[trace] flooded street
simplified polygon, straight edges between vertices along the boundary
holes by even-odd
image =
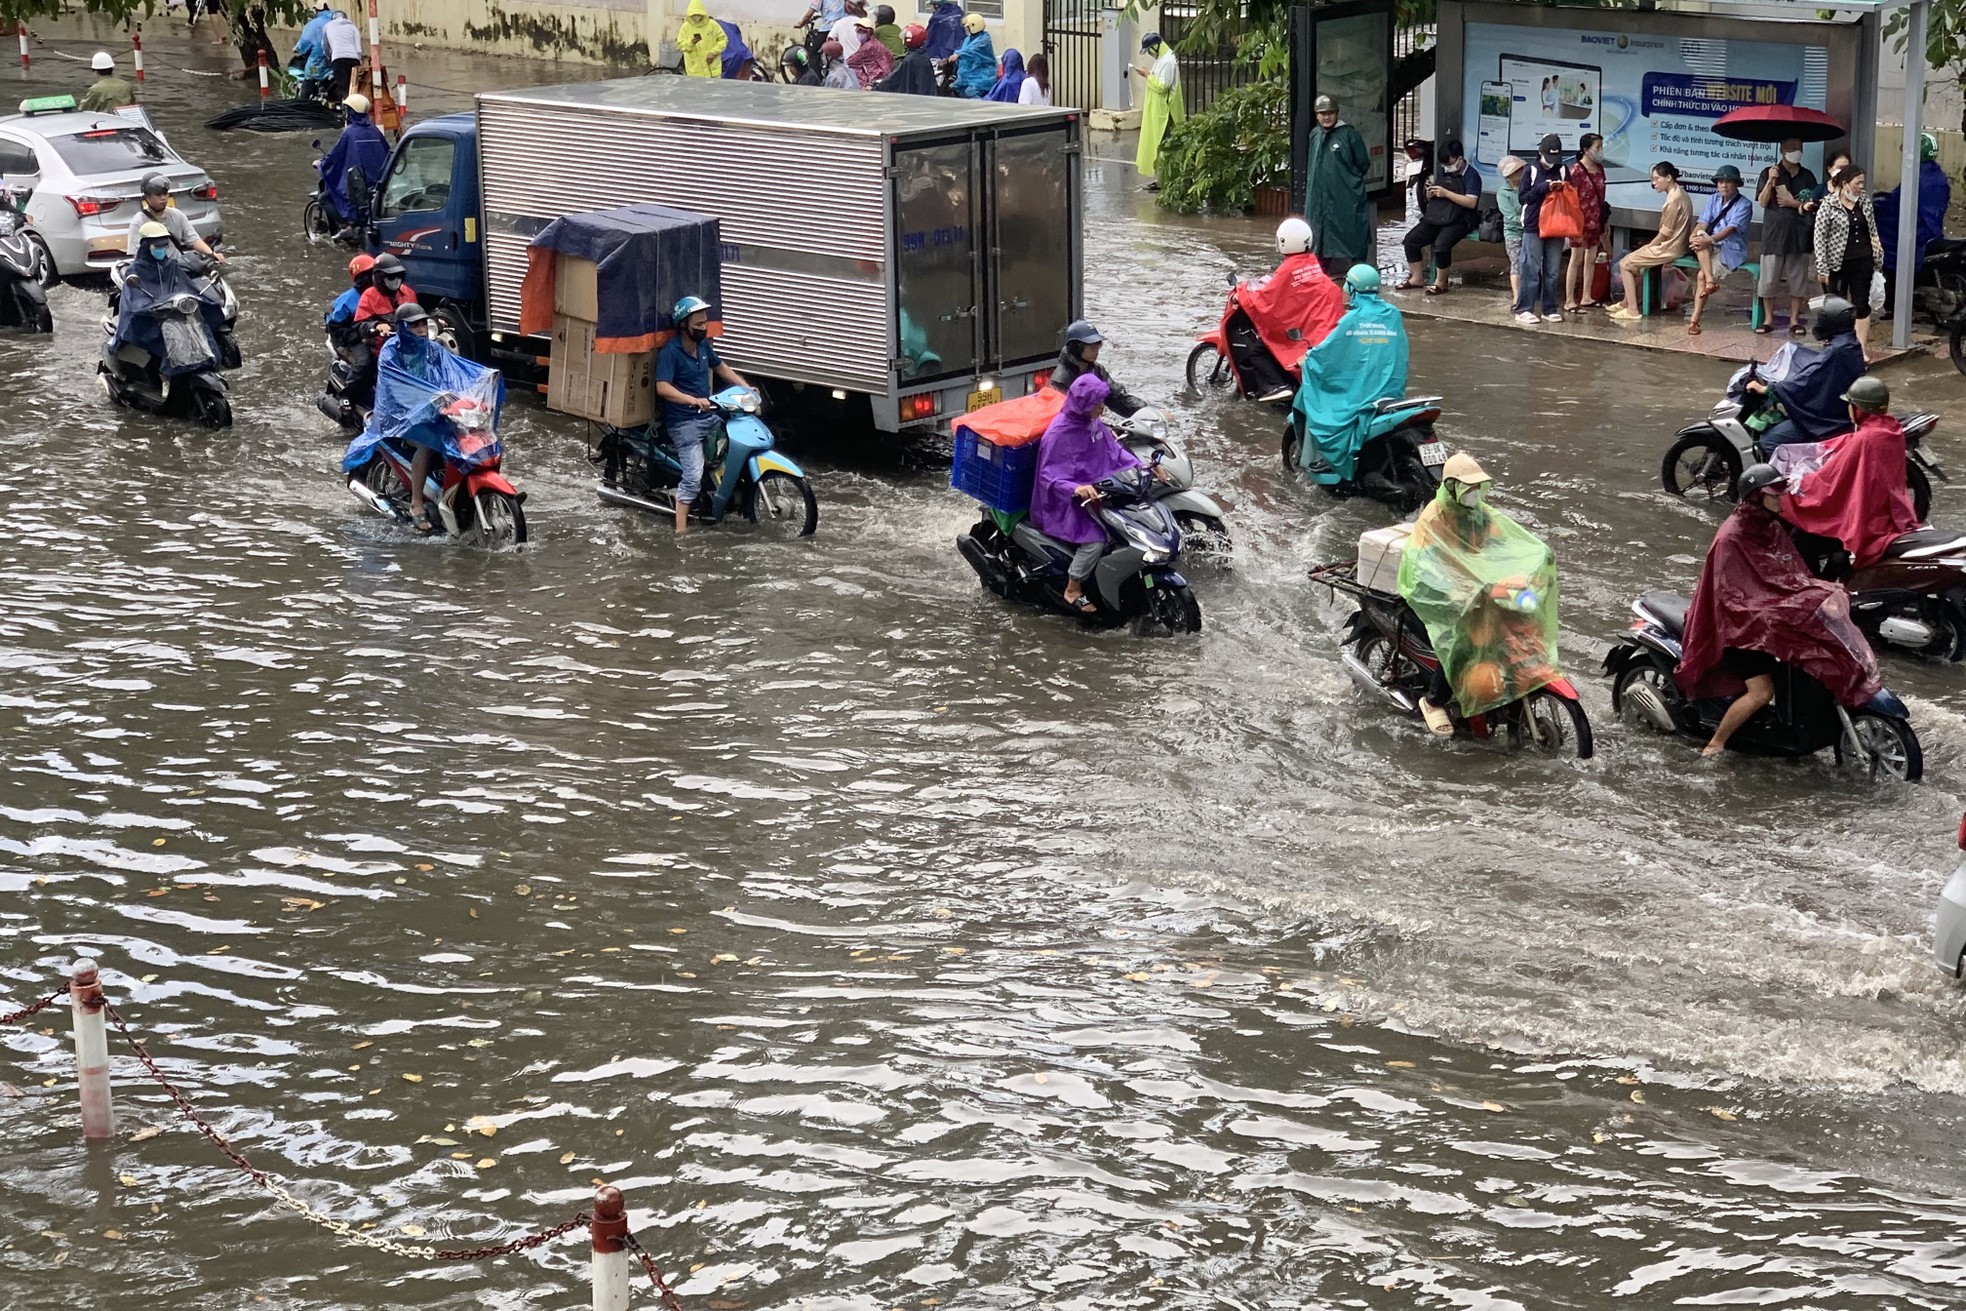
[[[928,451],[875,454],[809,433],[793,443],[822,505],[818,536],[787,547],[712,528],[679,541],[660,522],[597,504],[580,425],[522,396],[508,406],[506,471],[529,493],[530,546],[501,556],[416,540],[363,511],[339,484],[342,438],[316,410],[322,307],[344,285],[346,254],[302,244],[309,136],[210,133],[199,125],[245,86],[155,71],[146,97],[177,149],[217,177],[242,304],[235,429],[219,435],[110,408],[93,381],[101,295],[58,290],[54,338],[0,337],[0,1012],[47,994],[78,952],[100,956],[110,997],[217,1125],[316,1208],[403,1240],[469,1247],[541,1229],[587,1207],[598,1179],[624,1188],[641,1238],[695,1308],[1249,1308],[1956,1307],[1966,1293],[1966,997],[1929,964],[1931,918],[1966,792],[1966,672],[1887,659],[1927,752],[1925,784],[1865,788],[1814,762],[1724,761],[1614,724],[1598,664],[1639,590],[1691,584],[1719,514],[1660,494],[1657,464],[1674,431],[1711,406],[1728,370],[1688,358],[1410,319],[1413,388],[1446,396],[1445,434],[1495,474],[1498,503],[1552,542],[1561,564],[1563,657],[1599,733],[1597,758],[1578,765],[1435,741],[1353,692],[1335,650],[1348,611],[1303,577],[1388,516],[1285,479],[1267,411],[1179,395],[1187,346],[1221,311],[1226,272],[1269,267],[1268,225],[1160,216],[1110,141],[1088,161],[1088,304],[1118,378],[1169,410],[1205,485],[1233,501],[1234,569],[1192,571],[1206,628],[1190,641],[1088,633],[985,594],[951,543],[975,515]],[[585,1241],[485,1265],[425,1266],[354,1247],[274,1206],[119,1060],[119,1142],[82,1149],[65,1008],[0,1037],[0,1298],[11,1311],[111,1305],[139,1287],[149,1308],[511,1308],[585,1305]],[[418,116],[466,107],[456,88],[562,80],[592,71],[420,51],[409,66]],[[1966,378],[1913,366],[1897,406],[1955,408]],[[178,40],[157,64],[225,69],[232,52]],[[46,58],[27,88],[63,90],[81,66]],[[1966,469],[1966,429],[1947,420],[1934,453]],[[1966,526],[1966,494],[1939,486],[1934,520]]]

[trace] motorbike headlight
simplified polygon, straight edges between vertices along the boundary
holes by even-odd
[[[1167,560],[1171,555],[1162,538],[1149,532],[1139,525],[1123,517],[1117,517],[1117,525],[1124,541],[1130,546],[1140,551],[1149,563],[1158,563]]]
[[[1129,421],[1135,430],[1158,440],[1164,440],[1169,432],[1169,425],[1164,412],[1154,407],[1145,407],[1136,412]]]
[[[181,294],[171,299],[171,308],[178,313],[188,315],[196,314],[200,303],[197,298],[185,294]]]
[[[760,406],[759,394],[755,391],[748,390],[743,393],[738,403],[738,409],[747,414],[755,414],[759,412]]]

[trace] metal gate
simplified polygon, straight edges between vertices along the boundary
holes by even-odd
[[[1053,105],[1088,110],[1100,107],[1100,82],[1101,15],[1105,9],[1105,0],[1045,0],[1043,45],[1049,63]]]
[[[1186,111],[1191,115],[1207,110],[1224,91],[1259,80],[1256,61],[1239,59],[1236,41],[1231,37],[1212,49],[1198,50],[1189,48],[1190,33],[1201,12],[1201,0],[1163,0],[1159,11],[1158,30],[1165,40],[1175,47],[1180,68],[1179,81]]]

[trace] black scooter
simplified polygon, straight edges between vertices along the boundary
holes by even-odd
[[[129,339],[118,342],[122,290],[132,267],[127,261],[114,267],[108,311],[103,322],[105,341],[96,373],[105,395],[114,403],[171,417],[188,418],[213,429],[232,426],[229,388],[220,371],[239,368],[241,359],[234,332],[239,305],[213,259],[196,250],[177,254],[196,290],[156,303],[147,312],[158,320],[162,341],[183,351],[185,359],[200,358],[201,366],[165,375],[163,361]],[[207,335],[204,307],[213,296],[222,309],[223,326]]]
[[[34,332],[52,333],[53,322],[42,280],[41,260],[38,247],[25,234],[25,223],[13,191],[0,192],[0,327],[19,328]]]
[[[1799,669],[1781,665],[1775,676],[1775,700],[1734,734],[1728,748],[1751,754],[1796,758],[1832,748],[1839,764],[1852,759],[1867,768],[1869,775],[1916,783],[1922,776],[1923,752],[1903,702],[1886,688],[1879,691],[1866,705],[1842,707],[1819,681]],[[1659,590],[1644,593],[1632,608],[1638,620],[1605,658],[1604,673],[1613,679],[1613,710],[1657,731],[1705,742],[1718,726],[1730,701],[1724,697],[1689,701],[1680,691],[1673,674],[1682,656],[1688,598]]]
[[[361,250],[370,212],[371,184],[359,167],[350,168],[345,181],[348,202],[357,214],[355,220],[345,225],[340,222],[328,198],[325,180],[320,176],[319,167],[323,156],[318,153],[312,163],[316,174],[316,184],[303,210],[303,230],[310,242],[331,241],[347,249]],[[321,151],[321,141],[317,138],[310,143],[317,152]]]

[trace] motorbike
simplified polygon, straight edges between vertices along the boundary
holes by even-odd
[[[1085,615],[1062,599],[1075,547],[1038,531],[1025,516],[1007,531],[996,512],[988,512],[955,543],[987,589],[1004,598],[1068,613],[1098,627],[1113,628],[1132,622],[1176,632],[1199,632],[1201,609],[1185,578],[1177,570],[1183,534],[1172,513],[1157,496],[1150,467],[1125,470],[1095,484],[1101,495],[1092,513],[1107,534],[1108,545],[1084,591],[1099,608],[1096,615]]]
[[[1871,776],[1915,783],[1922,775],[1922,749],[1902,700],[1884,688],[1863,706],[1841,707],[1820,682],[1801,670],[1783,665],[1775,675],[1776,699],[1747,723],[1731,739],[1729,747],[1751,754],[1796,758],[1832,749],[1839,766],[1849,760],[1863,765]],[[1718,725],[1729,703],[1728,698],[1686,699],[1673,674],[1683,654],[1683,634],[1689,599],[1669,592],[1649,590],[1632,605],[1636,620],[1605,658],[1603,670],[1612,680],[1613,711],[1657,731],[1706,742]]]
[[[1246,284],[1231,273],[1229,277],[1230,289],[1226,307],[1218,325],[1198,338],[1187,359],[1185,373],[1189,394],[1221,393],[1232,388],[1238,397],[1251,397],[1254,389],[1237,368],[1230,340],[1231,323],[1240,314],[1245,314],[1239,297]],[[1279,367],[1294,387],[1301,379],[1301,367],[1283,366],[1279,360]],[[1273,403],[1288,411],[1292,401],[1287,398]]]
[[[0,191],[0,327],[14,327],[42,333],[52,333],[54,325],[42,279],[43,269],[38,246],[27,236],[19,199],[12,190]]]
[[[1447,458],[1446,445],[1437,438],[1434,425],[1441,415],[1440,396],[1420,396],[1378,400],[1366,435],[1355,456],[1353,478],[1321,484],[1329,494],[1342,498],[1361,496],[1381,502],[1405,514],[1432,498],[1440,484],[1440,470]],[[1297,473],[1305,437],[1301,414],[1292,410],[1282,437],[1282,460],[1286,472]],[[1318,459],[1306,472],[1315,475],[1327,467]]]
[[[825,66],[821,50],[828,37],[828,31],[817,24],[816,20],[808,20],[799,30],[801,35],[796,45],[805,49],[809,66],[823,72]],[[787,83],[796,83],[800,75],[799,69],[788,61],[788,53],[793,47],[788,47],[779,55],[778,70],[780,79]]]
[[[501,472],[502,444],[495,430],[495,411],[484,396],[439,392],[429,404],[444,448],[441,464],[430,472],[425,483],[426,505],[435,508],[443,531],[451,538],[472,537],[486,547],[520,546],[528,539],[523,504],[525,497]],[[369,460],[346,475],[346,486],[354,498],[386,518],[409,524],[409,489],[416,446],[400,438],[386,438],[376,443]]]
[[[1229,507],[1209,494],[1194,490],[1193,464],[1183,450],[1172,442],[1165,413],[1156,407],[1144,407],[1128,418],[1109,413],[1107,420],[1118,441],[1146,466],[1157,462],[1167,476],[1153,485],[1154,496],[1169,510],[1182,534],[1183,545],[1191,556],[1227,560],[1232,546],[1225,516]]]
[[[118,342],[124,288],[135,284],[130,260],[114,266],[103,329],[105,341],[96,372],[104,393],[113,403],[173,417],[188,417],[211,429],[232,426],[229,387],[220,372],[239,368],[242,361],[234,332],[239,305],[216,260],[199,251],[183,251],[176,256],[193,289],[153,303],[140,312],[155,320],[158,338],[171,356],[164,360],[128,337]],[[223,322],[210,328],[205,309],[217,305]]]
[[[762,400],[755,390],[733,385],[710,398],[724,419],[706,451],[702,491],[690,509],[692,518],[715,524],[737,509],[756,527],[808,537],[816,531],[820,512],[808,479],[797,464],[775,449],[775,436],[759,416]],[[596,490],[602,501],[668,516],[674,514],[674,490],[681,479],[681,465],[657,417],[642,429],[605,428],[600,445],[590,458],[603,467],[603,481]]]
[[[1410,718],[1422,719],[1420,703],[1433,676],[1440,672],[1440,661],[1418,616],[1400,596],[1359,583],[1356,560],[1314,566],[1309,572],[1310,581],[1354,598],[1359,608],[1347,619],[1339,658],[1356,685]],[[1554,754],[1572,753],[1580,760],[1590,758],[1594,749],[1593,731],[1575,688],[1567,679],[1558,678],[1507,704],[1474,716],[1463,716],[1456,705],[1448,707],[1456,736],[1477,740],[1505,739],[1512,745]]]
[[[330,335],[328,343],[329,357],[326,386],[316,397],[317,409],[348,432],[358,431],[366,426],[374,401],[373,369],[356,356],[356,352],[366,353],[371,348],[364,346],[346,349],[336,344]]]
[[[353,222],[343,225],[328,201],[325,182],[320,175],[319,168],[322,159],[320,138],[310,143],[317,153],[312,163],[316,176],[314,188],[303,208],[303,231],[310,242],[331,241],[347,249],[361,250],[369,212],[370,184],[359,168],[351,168],[347,178],[348,201],[358,214]]]
[[[1735,501],[1737,480],[1744,468],[1762,460],[1755,441],[1766,424],[1754,422],[1775,403],[1769,393],[1747,391],[1748,381],[1779,382],[1793,367],[1795,345],[1784,345],[1766,367],[1752,362],[1733,376],[1721,401],[1715,404],[1708,419],[1682,428],[1661,462],[1661,480],[1665,491],[1675,496],[1703,495],[1708,501]],[[1944,469],[1924,450],[1924,440],[1937,428],[1937,414],[1917,413],[1900,418],[1907,444],[1907,485],[1917,515],[1922,522],[1930,513],[1932,498],[1931,478],[1947,481]]]
[[[1796,533],[1798,548],[1816,575],[1844,586],[1851,599],[1851,616],[1875,648],[1895,647],[1916,655],[1944,661],[1966,660],[1966,535],[1942,529],[1925,528],[1905,534],[1891,543],[1883,557],[1862,569],[1853,569],[1847,552],[1834,540]]]

